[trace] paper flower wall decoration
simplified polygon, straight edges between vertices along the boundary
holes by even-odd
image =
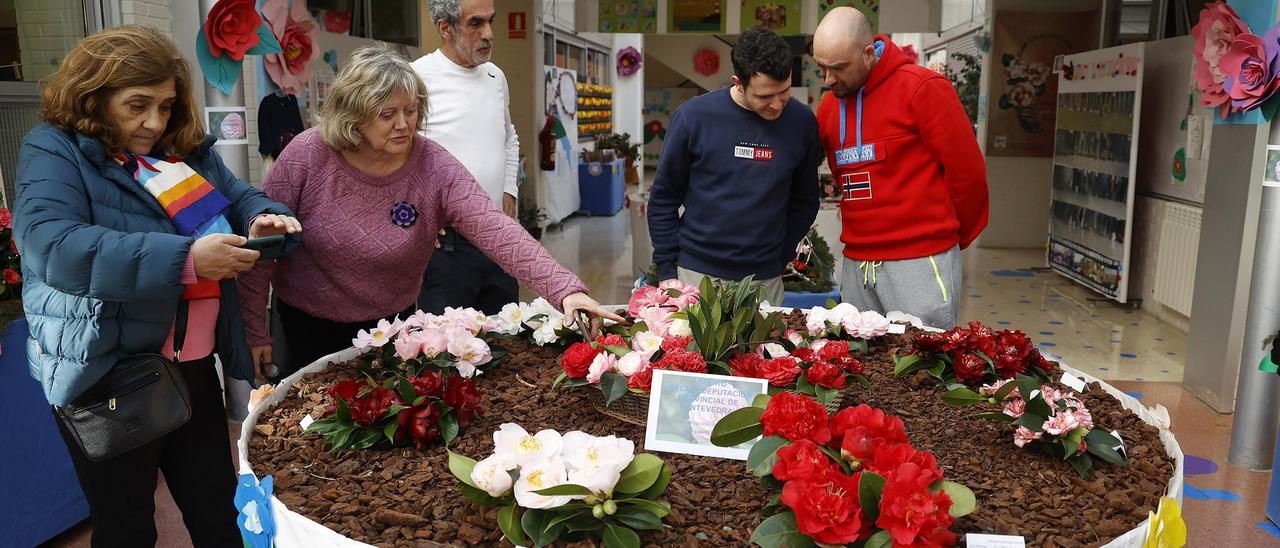
[[[319,26],[309,14],[305,2],[301,0],[293,0],[291,7],[289,0],[269,0],[263,5],[262,13],[269,27],[283,50],[276,54],[264,56],[265,68],[272,81],[284,91],[294,95],[300,95],[312,75],[309,63],[321,54],[315,46],[314,34]]]
[[[283,52],[280,44],[257,11],[253,0],[219,0],[211,9],[196,38],[196,55],[202,72],[209,83],[225,94],[230,94],[234,84],[239,76],[245,55],[265,55]]]
[[[617,55],[617,72],[619,76],[630,76],[636,73],[641,67],[643,58],[641,54],[636,48],[628,46],[619,51]]]
[[[1195,60],[1194,77],[1202,96],[1201,105],[1222,109],[1224,116],[1229,108],[1228,103],[1230,98],[1222,86],[1226,76],[1220,65],[1223,57],[1230,49],[1237,35],[1248,33],[1249,27],[1228,4],[1220,1],[1206,5],[1199,15],[1199,19],[1191,33],[1195,39],[1194,54]]]
[[[701,49],[695,53],[693,63],[695,72],[705,76],[711,76],[719,72],[720,59],[720,55],[717,51],[710,49]]]

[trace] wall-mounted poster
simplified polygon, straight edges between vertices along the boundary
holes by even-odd
[[[657,6],[658,0],[599,0],[598,4],[599,8],[598,20],[599,32],[606,33],[657,33]]]
[[[1058,91],[1053,64],[1055,57],[1065,54],[1087,51],[1097,46],[1097,15],[1093,12],[1018,12],[1000,11],[995,15],[992,55],[994,70],[991,77],[986,152],[988,156],[1027,157],[1051,157],[1054,151],[1055,105]]]
[[[853,7],[863,13],[868,19],[871,25],[873,32],[879,32],[878,27],[879,18],[880,0],[818,0],[817,3],[819,12],[818,17],[819,22],[825,16],[828,11],[837,7]]]
[[[741,29],[745,30],[755,27],[762,27],[783,35],[794,35],[802,33],[801,20],[802,0],[740,0],[742,8],[741,19]]]
[[[680,105],[697,95],[697,89],[689,88],[646,88],[645,93],[645,99],[642,114],[645,122],[643,139],[644,145],[643,152],[645,165],[657,166],[660,158],[671,113],[675,111]]]
[[[725,24],[726,0],[668,0],[667,12],[668,16],[668,33],[692,32],[719,33],[725,32]]]
[[[1122,303],[1127,301],[1135,185],[1143,77],[1144,44],[1140,43],[1065,56],[1057,102],[1048,262],[1050,267],[1089,288]]]

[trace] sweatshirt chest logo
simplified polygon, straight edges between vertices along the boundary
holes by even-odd
[[[860,147],[856,146],[852,146],[836,150],[835,153],[836,166],[845,166],[874,160],[876,156],[875,151],[875,143],[870,144],[865,144]]]
[[[772,161],[774,158],[774,149],[769,146],[745,143],[740,143],[734,147],[734,157],[744,159],[762,161]]]
[[[872,199],[872,193],[871,176],[869,172],[860,172],[856,173],[848,173],[841,175],[841,192],[842,200],[848,201],[857,200],[867,200]]]

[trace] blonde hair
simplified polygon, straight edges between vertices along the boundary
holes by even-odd
[[[329,90],[327,99],[321,110],[318,130],[324,142],[337,149],[355,149],[362,141],[358,127],[370,118],[397,93],[405,93],[416,100],[418,117],[415,123],[415,131],[421,130],[427,110],[427,93],[425,84],[403,56],[389,46],[380,43],[356,49],[346,61]]]
[[[75,131],[100,139],[110,152],[119,152],[125,147],[122,138],[106,117],[105,108],[112,93],[123,88],[158,85],[172,78],[175,83],[176,97],[167,126],[155,145],[156,150],[186,158],[204,142],[205,132],[194,97],[189,66],[170,39],[156,29],[134,25],[125,25],[98,32],[79,41],[44,87],[41,98],[41,117],[50,124],[66,131]]]

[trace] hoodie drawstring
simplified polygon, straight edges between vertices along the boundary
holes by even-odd
[[[868,282],[871,287],[875,287],[877,280],[877,269],[884,263],[881,261],[861,261],[860,268],[863,272],[863,284],[864,288],[868,286]]]

